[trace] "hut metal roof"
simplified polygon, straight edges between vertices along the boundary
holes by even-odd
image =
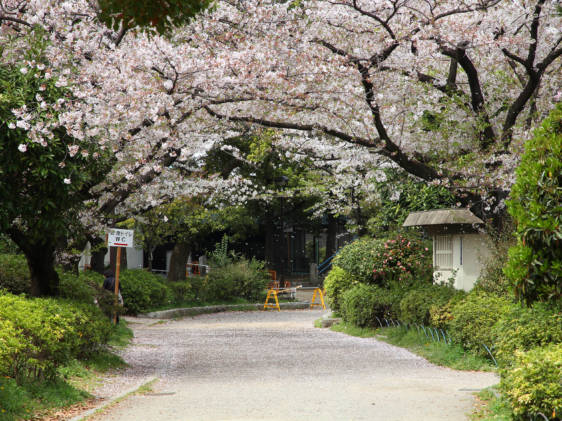
[[[473,214],[469,209],[439,209],[437,210],[414,212],[410,213],[403,224],[404,227],[413,226],[449,225],[464,224],[483,224],[484,222]]]

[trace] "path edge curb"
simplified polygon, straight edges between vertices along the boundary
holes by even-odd
[[[122,400],[128,396],[133,394],[143,387],[158,380],[158,377],[153,376],[144,381],[140,384],[133,387],[123,392],[118,395],[113,397],[96,407],[90,409],[81,414],[74,417],[68,421],[81,421],[89,419],[92,416],[101,411]]]
[[[245,310],[263,310],[263,304],[245,304],[223,305],[199,307],[181,308],[139,314],[138,317],[158,319],[170,319],[190,316],[194,316],[202,314],[216,313],[228,311]],[[280,308],[285,310],[308,309],[310,308],[310,302],[291,302],[289,303],[280,303]]]

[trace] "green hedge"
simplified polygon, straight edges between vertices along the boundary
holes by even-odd
[[[4,289],[14,294],[29,293],[31,287],[30,274],[26,259],[23,255],[7,254],[0,254],[0,289]]]
[[[358,284],[343,293],[341,307],[341,314],[344,321],[351,324],[361,327],[370,327],[379,326],[376,318],[393,317],[392,308],[394,300],[389,290],[375,285]]]
[[[111,325],[107,319],[95,305],[44,298],[31,299],[16,295],[6,293],[0,295],[0,374],[19,379],[29,377],[53,377],[57,367],[72,359],[91,355],[107,342],[111,331]]]
[[[141,269],[129,269],[121,272],[119,279],[124,308],[127,314],[136,314],[141,313],[172,303],[172,291],[163,283],[163,278],[157,275]]]
[[[551,343],[558,344],[562,343],[562,314],[557,309],[551,308],[541,303],[537,303],[531,308],[523,308],[519,306],[513,307],[510,312],[500,319],[493,329],[493,333],[496,338],[495,348],[499,363],[504,366],[508,366],[512,364],[514,359],[515,351],[527,351],[533,348],[546,346]]]
[[[332,311],[339,313],[341,309],[342,294],[352,286],[354,282],[350,274],[343,269],[334,265],[326,277],[323,284],[326,291],[328,302]]]
[[[516,351],[514,366],[508,370],[502,371],[501,376],[500,388],[510,404],[517,420],[540,419],[546,418],[530,418],[542,414],[549,420],[560,420],[562,415],[562,344],[551,344],[547,346],[535,348],[527,352]]]
[[[435,285],[431,284],[421,288],[413,289],[408,292],[400,302],[400,319],[405,322],[411,324],[419,324],[426,325],[430,324],[430,309],[433,307],[441,307],[448,303],[451,298],[459,292],[448,286],[444,285]]]
[[[364,238],[355,241],[343,247],[333,261],[333,265],[339,267],[347,272],[351,277],[359,282],[366,283],[374,283],[373,272],[375,262],[384,252],[384,241],[378,239]]]
[[[467,295],[465,299],[457,303],[452,309],[451,313],[453,318],[449,324],[451,337],[456,342],[460,344],[465,348],[483,356],[487,356],[487,352],[483,346],[492,347],[495,342],[495,338],[493,328],[496,322],[503,317],[513,308],[514,304],[508,299],[479,291],[473,291]]]

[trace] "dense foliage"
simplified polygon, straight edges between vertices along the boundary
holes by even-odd
[[[4,289],[14,294],[29,293],[31,287],[29,270],[26,259],[23,255],[7,254],[0,254],[0,289]]]
[[[384,246],[384,242],[378,239],[364,238],[355,241],[343,247],[333,261],[333,266],[338,267],[342,269],[358,282],[367,283],[373,283],[373,269],[376,261],[383,252]]]
[[[451,313],[453,318],[449,324],[451,336],[455,342],[461,344],[464,348],[472,351],[478,354],[486,356],[487,352],[484,347],[485,344],[489,349],[495,342],[495,337],[493,332],[493,328],[496,322],[508,312],[513,304],[510,300],[492,294],[488,294],[483,292],[474,291],[467,295],[465,299],[457,303],[452,309]]]
[[[18,379],[31,378],[53,378],[56,368],[74,358],[89,355],[97,350],[107,342],[111,329],[109,319],[97,308],[91,304],[83,304],[75,302],[50,299],[31,299],[2,292],[0,296],[0,374]]]
[[[416,236],[399,234],[390,238],[384,242],[383,249],[376,250],[380,253],[373,260],[373,278],[376,283],[388,286],[394,281],[405,284],[430,284],[433,280],[433,272],[432,261],[431,242],[422,240]]]
[[[151,309],[157,308],[171,302],[171,292],[164,282],[163,278],[147,271],[138,269],[129,269],[121,272],[119,281],[125,309],[128,314],[136,314],[145,312]]]
[[[334,266],[324,280],[324,287],[326,291],[328,302],[332,311],[339,313],[341,308],[342,294],[353,285],[354,282],[350,274],[348,274],[345,270],[338,266]]]
[[[559,309],[551,308],[541,303],[537,303],[531,308],[523,308],[519,306],[513,306],[508,313],[497,322],[493,329],[493,334],[496,338],[495,345],[495,350],[497,358],[501,365],[508,366],[512,364],[515,357],[515,351],[523,351],[525,352],[537,347],[544,347],[551,343],[562,344],[562,314]]]
[[[207,301],[229,301],[237,298],[241,298],[253,301],[261,300],[264,296],[266,287],[270,277],[266,270],[263,262],[253,259],[249,260],[245,259],[239,259],[220,267],[212,268],[205,280],[203,286],[203,299]]]
[[[509,261],[504,271],[513,283],[516,295],[528,305],[536,301],[559,300],[562,296],[562,205],[562,132],[562,104],[559,104],[535,132],[533,137],[525,144],[525,152],[516,173],[517,179],[511,191],[511,198],[508,202],[508,210],[516,224],[517,245],[509,250]]]
[[[381,320],[392,315],[392,307],[393,301],[389,291],[379,286],[362,284],[358,284],[343,293],[341,305],[341,314],[344,321],[360,327],[374,327],[379,325],[377,317]]]
[[[448,303],[451,298],[456,294],[463,294],[448,286],[428,284],[426,287],[413,289],[406,293],[400,302],[400,319],[406,323],[413,324],[430,325],[430,309],[433,307],[440,307]]]
[[[510,403],[517,420],[526,420],[532,417],[539,419],[559,420],[562,406],[562,350],[562,343],[554,344],[538,347],[526,352],[516,352],[514,367],[503,372],[500,387]]]

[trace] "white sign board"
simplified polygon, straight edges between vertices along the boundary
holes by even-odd
[[[114,229],[110,229],[108,232],[108,246],[125,247],[134,247],[133,240],[134,230]]]

